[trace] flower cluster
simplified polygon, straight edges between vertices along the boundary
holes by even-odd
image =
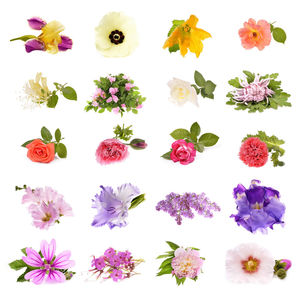
[[[205,133],[200,136],[201,130],[199,124],[196,122],[191,125],[189,132],[187,129],[182,129],[182,128],[174,130],[170,135],[176,140],[172,145],[170,151],[162,155],[163,159],[171,160],[176,163],[176,162],[180,162],[180,164],[184,165],[188,165],[194,161],[196,155],[196,151],[200,152],[204,152],[204,147],[210,147],[214,145],[218,142],[219,137],[217,135],[210,133]]]
[[[147,147],[145,140],[138,138],[134,138],[128,143],[122,143],[119,139],[126,141],[125,142],[130,140],[134,132],[131,130],[131,126],[127,127],[117,125],[114,129],[115,137],[110,139],[105,140],[100,143],[96,151],[96,160],[102,165],[109,164],[122,161],[126,159],[129,154],[128,150],[128,146],[136,150],[141,150]]]
[[[187,21],[181,20],[172,20],[172,26],[168,33],[168,39],[164,42],[163,49],[168,48],[170,53],[180,50],[181,55],[184,57],[187,53],[188,49],[197,56],[198,58],[203,49],[203,45],[202,40],[211,37],[210,33],[196,27],[197,23],[198,23],[198,19],[195,15],[191,15]]]
[[[27,141],[21,146],[28,148],[27,156],[32,162],[48,163],[52,162],[55,158],[56,153],[59,158],[67,158],[67,149],[65,145],[61,142],[62,138],[60,129],[56,129],[55,134],[55,141],[53,141],[53,137],[50,131],[46,127],[42,127],[41,131],[41,135],[42,139],[35,139]]]
[[[276,109],[279,107],[287,106],[291,106],[291,103],[288,102],[289,94],[284,92],[281,88],[281,81],[277,81],[278,74],[269,74],[262,76],[258,74],[252,73],[248,71],[243,71],[246,77],[247,78],[241,79],[237,77],[228,81],[229,85],[233,86],[235,90],[228,92],[226,96],[230,99],[227,102],[228,105],[236,105],[235,110],[244,110],[248,109],[249,112],[255,112],[257,111],[262,112],[267,109],[271,108]]]
[[[103,255],[97,258],[93,257],[91,266],[94,268],[89,271],[93,274],[91,275],[96,275],[96,279],[99,279],[100,277],[105,280],[107,279],[111,279],[115,282],[126,279],[130,278],[137,273],[135,271],[136,268],[140,263],[145,262],[141,259],[134,259],[129,251],[118,251],[112,248],[108,248]]]
[[[26,52],[29,53],[36,50],[41,51],[46,51],[50,53],[55,54],[61,51],[66,51],[72,48],[73,42],[69,37],[60,34],[64,29],[63,25],[57,21],[52,21],[47,23],[42,19],[38,17],[34,17],[29,19],[28,20],[28,24],[32,29],[41,31],[41,34],[38,36],[30,35],[26,35],[16,38],[9,40],[11,41],[20,40],[26,42],[25,45]]]
[[[255,244],[241,244],[234,249],[227,251],[226,262],[226,270],[227,278],[234,283],[269,283],[275,276],[281,279],[285,278],[287,274],[287,270],[291,267],[291,261],[287,259],[275,260],[274,259],[267,249],[265,249]]]
[[[67,270],[75,265],[74,261],[70,260],[71,252],[69,251],[64,251],[57,255],[55,255],[56,247],[56,242],[53,238],[49,244],[45,241],[41,241],[40,251],[38,252],[31,248],[24,248],[21,250],[24,255],[21,260],[16,260],[10,263],[9,266],[16,271],[25,268],[25,272],[17,278],[17,282],[21,282],[30,281],[38,285],[44,283],[61,283],[71,279],[74,276],[75,272]]]
[[[55,108],[58,101],[57,91],[61,93],[64,97],[69,100],[77,100],[77,93],[72,87],[60,84],[55,82],[54,84],[57,90],[50,91],[47,84],[47,78],[42,76],[42,73],[37,73],[35,79],[31,79],[26,83],[24,88],[26,104],[33,107],[38,106],[45,105],[50,108]]]
[[[105,15],[101,20],[99,24],[95,29],[96,47],[104,56],[109,57],[124,57],[129,55],[135,50],[138,45],[138,36],[135,23],[133,19],[120,12],[112,12]]]
[[[209,80],[205,81],[203,75],[197,71],[195,71],[194,76],[195,84],[191,84],[188,82],[175,78],[167,83],[170,88],[170,94],[171,96],[169,100],[181,106],[182,105],[189,101],[198,106],[197,95],[200,94],[205,98],[205,97],[213,99],[214,97],[214,91],[216,86],[213,82]]]
[[[284,162],[281,161],[277,158],[284,155],[285,150],[280,146],[285,143],[283,140],[278,139],[275,135],[269,136],[268,137],[264,131],[258,131],[258,134],[254,135],[248,135],[243,139],[239,154],[240,159],[247,165],[250,167],[260,167],[265,165],[268,160],[269,151],[271,154],[271,158],[274,167],[283,166]]]
[[[161,264],[157,276],[165,275],[166,274],[170,274],[176,278],[177,285],[183,284],[187,278],[191,279],[195,281],[197,280],[200,273],[202,272],[202,268],[205,258],[201,257],[200,258],[199,249],[191,247],[187,248],[180,247],[176,244],[172,242],[167,241],[166,243],[169,245],[172,250],[167,252],[164,254],[157,257],[157,259],[166,258]]]
[[[131,111],[132,113],[137,114],[139,109],[143,107],[142,103],[147,99],[141,96],[138,90],[139,88],[134,85],[134,81],[127,76],[123,74],[118,75],[110,75],[106,77],[101,77],[100,80],[96,80],[94,81],[97,87],[97,88],[92,100],[87,102],[88,104],[85,108],[86,111],[90,111],[92,108],[95,112],[102,113],[106,110],[110,112],[112,111],[117,114],[120,113],[121,117],[125,111],[127,112]]]
[[[71,206],[65,201],[63,196],[56,191],[50,187],[32,189],[25,185],[21,188],[16,186],[16,190],[21,190],[25,189],[26,192],[22,199],[22,204],[30,203],[28,209],[33,219],[33,225],[38,228],[43,229],[47,229],[56,223],[60,223],[59,219],[63,216],[72,216],[73,214]]]
[[[115,193],[112,187],[108,187],[100,186],[102,190],[100,194],[96,194],[93,203],[92,208],[95,208],[97,210],[97,214],[92,222],[92,226],[98,227],[103,226],[107,224],[110,229],[116,227],[123,227],[127,225],[128,210],[133,209],[145,200],[144,194],[140,194],[140,190],[136,187],[130,184],[122,184]]]
[[[280,202],[280,193],[276,190],[270,187],[261,186],[259,185],[260,181],[256,180],[252,180],[250,187],[247,190],[243,185],[239,184],[233,191],[234,198],[237,206],[238,214],[233,214],[229,217],[233,217],[236,223],[252,233],[259,231],[266,233],[268,228],[273,229],[274,224],[285,224],[282,220],[285,212],[285,205]]]
[[[250,18],[248,22],[244,22],[244,27],[239,30],[239,35],[241,39],[242,46],[246,49],[251,49],[255,47],[262,51],[265,47],[270,45],[271,41],[273,35],[274,40],[283,44],[286,40],[286,35],[283,29],[278,27],[274,27],[274,25],[269,23],[265,20],[259,20],[257,23],[254,19]]]
[[[206,197],[205,193],[198,194],[194,193],[186,193],[182,195],[174,193],[169,193],[165,198],[165,200],[159,201],[156,207],[156,211],[162,211],[167,212],[170,216],[174,217],[178,225],[181,225],[182,221],[182,217],[194,218],[194,214],[192,210],[193,208],[198,214],[208,218],[213,218],[213,211],[221,211],[220,207],[214,202],[212,202]]]

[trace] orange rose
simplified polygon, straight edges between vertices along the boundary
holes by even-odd
[[[43,143],[43,141],[39,139],[35,139],[30,143],[26,145],[26,148],[28,148],[27,156],[31,161],[35,162],[48,163],[54,160],[55,156],[55,147],[54,143],[49,143],[47,144]]]

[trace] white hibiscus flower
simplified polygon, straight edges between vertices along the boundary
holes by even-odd
[[[135,49],[138,45],[138,36],[135,23],[133,19],[127,16],[120,12],[112,12],[105,15],[102,19],[99,24],[95,29],[96,47],[104,56],[109,57],[124,57],[130,55]]]

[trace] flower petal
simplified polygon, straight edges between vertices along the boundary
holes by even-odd
[[[27,264],[34,267],[40,267],[44,265],[44,264],[40,256],[34,249],[30,248],[26,248],[26,252],[27,256],[25,257],[24,255],[22,258],[23,261]]]
[[[41,30],[43,26],[44,27],[47,23],[45,21],[38,17],[34,17],[32,18],[31,18],[27,20],[30,27],[35,30]]]
[[[54,270],[51,270],[48,275],[47,279],[46,280],[47,283],[60,283],[65,281],[66,280],[65,276],[62,272]]]
[[[43,42],[39,40],[35,39],[32,39],[28,40],[25,44],[25,49],[27,53],[29,53],[33,51],[38,50],[45,51],[45,47]]]
[[[61,42],[62,43],[58,44],[58,50],[61,51],[65,51],[72,48],[73,43],[72,39],[68,38],[70,37],[65,36],[61,36]]]
[[[67,269],[74,266],[74,261],[70,260],[69,259],[71,255],[71,252],[69,251],[64,251],[58,255],[57,256],[54,261],[52,265],[52,267],[54,267],[60,269]]]
[[[32,271],[31,271],[26,274],[25,277],[26,280],[33,280],[31,281],[35,284],[41,284],[44,280],[46,272],[45,270],[37,269]]]
[[[50,262],[53,258],[55,253],[56,247],[56,243],[54,239],[53,238],[49,244],[44,240],[41,242],[41,246],[40,246],[42,254],[44,257],[46,261]]]

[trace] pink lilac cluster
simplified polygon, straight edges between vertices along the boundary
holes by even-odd
[[[94,268],[89,271],[94,275],[96,275],[96,279],[102,278],[103,279],[111,279],[115,282],[129,278],[133,275],[137,273],[134,272],[136,265],[142,262],[138,260],[134,260],[130,252],[128,251],[117,251],[112,248],[108,248],[103,255],[97,258],[93,258],[91,266]]]
[[[40,284],[44,282],[51,283],[59,283],[63,282],[67,279],[70,279],[74,273],[68,271],[68,267],[69,268],[74,266],[75,262],[69,259],[71,255],[71,251],[64,251],[57,255],[55,255],[56,247],[56,242],[53,238],[49,244],[45,241],[41,241],[40,253],[31,248],[26,248],[26,256],[23,256],[22,259],[32,270],[25,274],[25,279],[31,281],[35,284]]]
[[[73,214],[71,206],[65,201],[63,196],[56,191],[50,187],[31,189],[30,187],[26,187],[26,193],[22,199],[22,203],[30,203],[28,209],[31,214],[33,218],[33,223],[35,227],[42,229],[48,229],[52,225],[59,222],[60,217],[65,216],[72,216]]]
[[[199,256],[199,252],[190,248],[185,249],[183,248],[179,248],[175,250],[174,254],[175,256],[172,260],[171,264],[173,269],[172,274],[176,276],[179,279],[185,278],[196,279],[199,274],[202,268],[204,260]]]
[[[242,102],[246,104],[250,102],[260,102],[266,100],[268,101],[268,97],[272,96],[274,93],[274,91],[268,88],[269,83],[271,79],[261,79],[259,75],[255,75],[255,77],[254,81],[249,84],[247,80],[240,81],[240,86],[241,84],[242,88],[238,88],[232,92],[233,96],[234,99],[238,101]]]
[[[221,211],[220,207],[214,202],[212,202],[206,197],[205,193],[198,194],[194,193],[186,193],[182,195],[171,192],[167,197],[166,195],[165,200],[160,200],[156,206],[156,211],[163,211],[169,213],[170,216],[174,217],[178,225],[181,225],[182,221],[182,217],[186,217],[191,219],[194,218],[194,214],[192,210],[193,209],[200,215],[209,218],[213,217],[213,211]]]

